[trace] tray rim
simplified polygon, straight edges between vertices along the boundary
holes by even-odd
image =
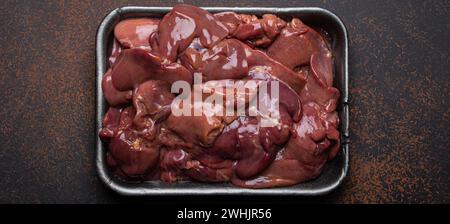
[[[111,177],[108,173],[104,164],[103,147],[102,142],[98,136],[101,126],[102,121],[104,102],[101,86],[101,79],[106,69],[104,46],[104,41],[110,33],[109,28],[114,19],[120,19],[122,15],[129,13],[153,13],[158,14],[164,11],[169,11],[173,7],[125,6],[114,9],[104,17],[97,30],[96,37],[96,139],[96,164],[97,172],[102,182],[111,189],[119,194],[124,195],[135,196],[139,195],[143,196],[173,195],[292,195],[309,196],[324,195],[334,190],[341,185],[348,173],[349,159],[349,109],[348,86],[348,36],[346,27],[340,18],[329,10],[318,7],[282,7],[278,8],[270,7],[200,7],[208,11],[217,12],[225,11],[244,12],[251,11],[255,13],[285,13],[302,11],[302,13],[321,14],[329,17],[335,21],[341,30],[343,37],[343,52],[342,59],[344,60],[343,65],[343,75],[344,79],[341,92],[342,110],[341,116],[342,128],[341,132],[342,136],[341,149],[343,156],[343,166],[340,173],[339,179],[330,185],[316,189],[273,188],[265,189],[255,189],[219,187],[212,189],[180,189],[155,187],[151,189],[139,186],[133,187],[129,187],[123,186]]]

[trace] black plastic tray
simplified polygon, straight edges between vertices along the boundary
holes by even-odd
[[[342,145],[341,150],[334,160],[328,162],[325,166],[322,173],[317,179],[288,187],[265,189],[249,189],[239,188],[229,184],[218,184],[200,183],[187,181],[170,184],[157,181],[150,181],[139,183],[129,183],[122,181],[114,176],[107,167],[105,159],[107,148],[98,136],[101,126],[102,117],[105,113],[107,106],[101,90],[101,80],[107,68],[107,52],[112,43],[114,26],[123,19],[134,17],[152,17],[159,18],[171,10],[171,7],[123,7],[114,10],[106,16],[98,28],[96,40],[96,61],[97,65],[96,78],[97,89],[96,134],[96,161],[98,173],[102,181],[113,190],[124,195],[199,195],[218,194],[241,195],[319,195],[327,193],[338,187],[347,174],[349,157],[348,148],[348,124],[349,120],[348,97],[348,41],[346,28],[340,19],[334,14],[327,10],[320,8],[299,7],[291,8],[259,8],[255,7],[249,8],[230,8],[206,7],[205,9],[213,13],[227,11],[250,14],[261,15],[267,13],[275,14],[285,19],[296,17],[300,18],[305,24],[324,29],[331,38],[331,46],[335,61],[334,86],[340,90],[341,96],[338,111],[341,123],[340,128]]]

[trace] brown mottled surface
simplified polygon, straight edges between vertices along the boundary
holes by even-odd
[[[204,1],[184,1],[200,6],[318,6],[331,10],[341,17],[348,29],[350,40],[350,55],[351,135],[349,176],[338,190],[326,196],[311,198],[299,197],[259,198],[228,198],[227,202],[294,203],[298,202],[377,203],[450,202],[449,86],[450,68],[450,1],[363,1],[359,0],[335,1],[247,1],[239,0],[226,2]],[[105,15],[114,8],[125,5],[170,6],[177,1],[56,1],[5,1],[0,4],[0,41],[1,45],[0,74],[0,202],[88,202],[143,201],[153,203],[168,203],[181,200],[177,197],[131,198],[120,197],[104,187],[97,177],[94,164],[95,142],[95,35],[97,26]],[[212,201],[212,197],[200,197],[196,202]]]

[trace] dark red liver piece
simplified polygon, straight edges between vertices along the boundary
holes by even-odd
[[[120,106],[125,104],[130,103],[133,95],[132,90],[120,91],[116,89],[112,82],[111,72],[110,68],[105,74],[102,81],[102,88],[103,94],[105,98],[109,105],[113,107],[116,106]]]
[[[127,49],[122,52],[115,63],[111,74],[112,78],[112,82],[115,88],[121,91],[131,90],[147,80],[160,80],[165,81],[171,84],[179,80],[182,80],[192,84],[192,75],[186,68],[177,63],[167,63],[161,58],[145,50],[135,48],[133,49]]]

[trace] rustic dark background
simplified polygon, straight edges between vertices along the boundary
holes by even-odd
[[[367,1],[363,0],[283,1],[185,1],[200,6],[264,6],[281,7],[292,6],[319,6],[335,12],[347,26],[350,40],[350,80],[351,122],[350,169],[348,177],[340,188],[329,195],[311,198],[301,197],[261,197],[253,198],[197,197],[194,202],[212,201],[276,203],[321,202],[350,203],[403,203],[450,202],[449,98],[450,54],[450,1]],[[95,36],[97,27],[104,16],[114,8],[126,5],[159,6],[171,6],[177,1],[150,1],[146,0],[124,1],[8,1],[0,3],[0,202],[7,203],[72,203],[143,202],[163,204],[194,199],[177,197],[132,198],[118,196],[103,185],[97,176],[94,163],[95,147]]]

